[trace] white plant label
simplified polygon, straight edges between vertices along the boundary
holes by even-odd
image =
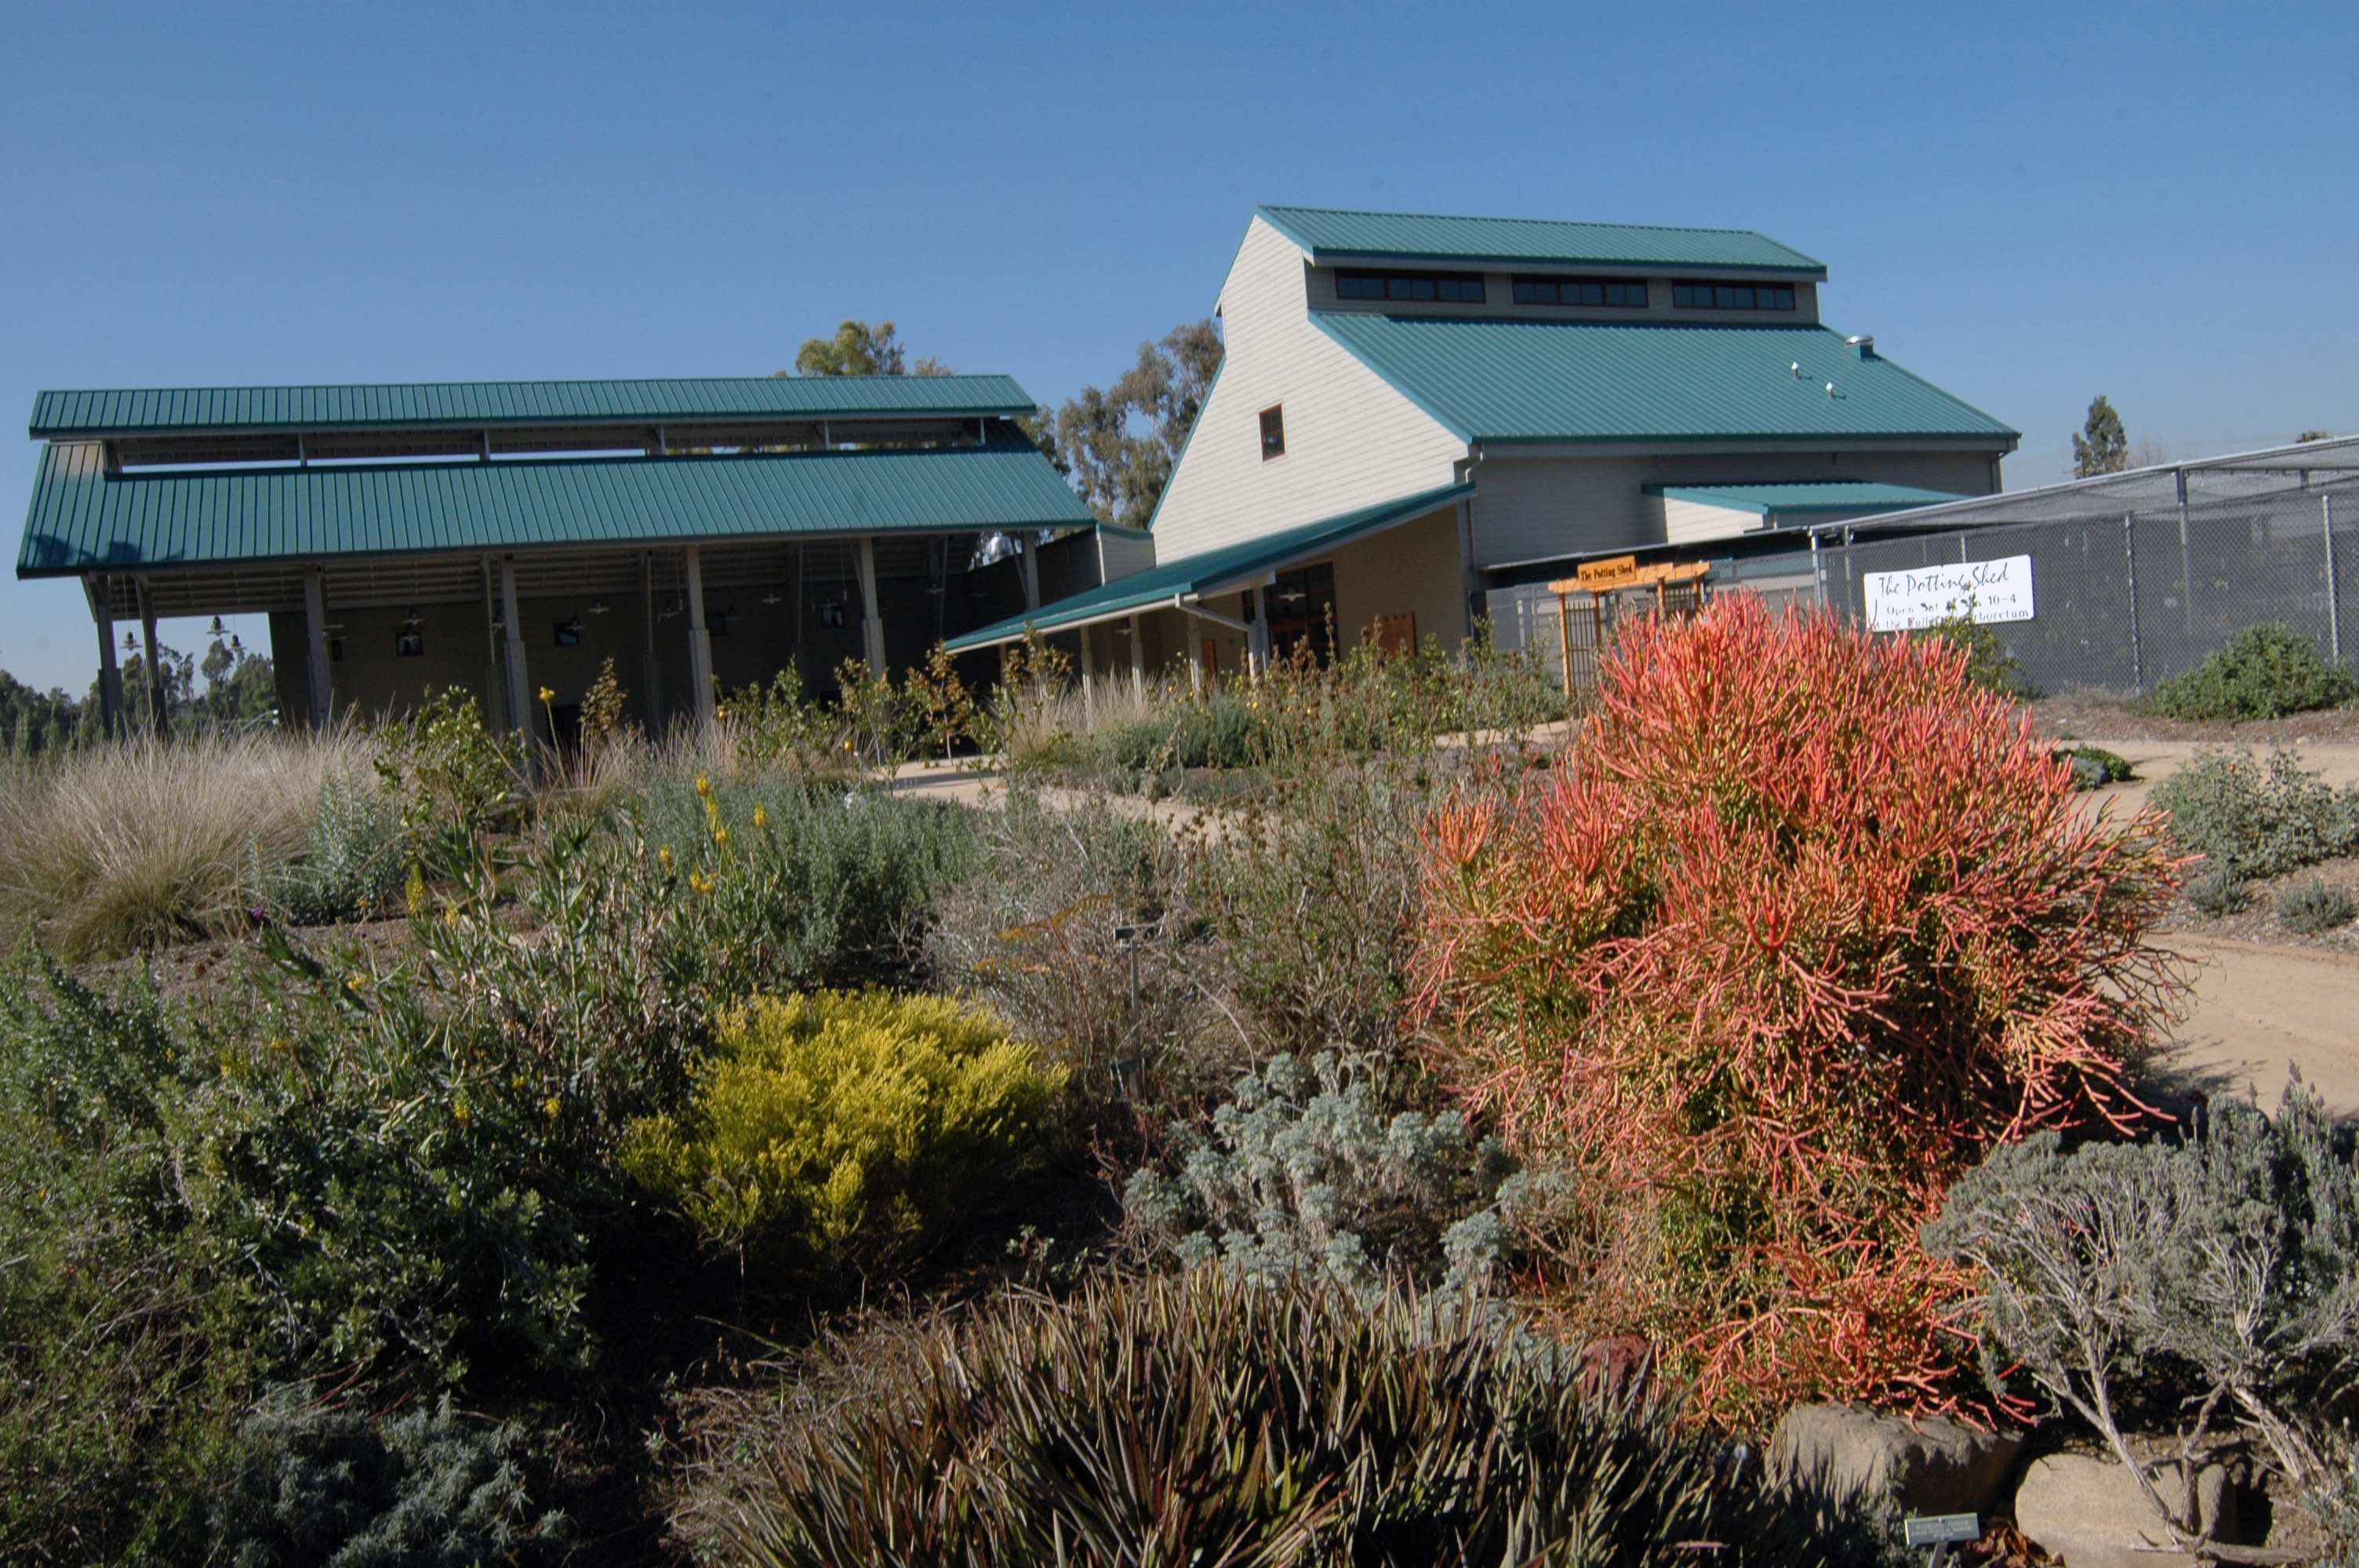
[[[2027,621],[2035,617],[2031,557],[2025,555],[1995,560],[1939,565],[1918,570],[1864,573],[1865,604],[1869,626],[1875,631],[1919,630],[1945,618],[1969,612],[1975,622],[1993,623]]]

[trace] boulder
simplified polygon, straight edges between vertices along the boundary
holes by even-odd
[[[2178,1550],[2171,1533],[2126,1468],[2114,1459],[2075,1454],[2045,1455],[2029,1465],[2015,1498],[2015,1521],[2023,1534],[2073,1568],[2190,1568],[2197,1559]],[[2235,1492],[2226,1470],[2214,1464],[2197,1472],[2198,1518],[2213,1538],[2224,1543],[2239,1543]],[[2156,1486],[2166,1498],[2175,1498],[2181,1482],[2176,1465],[2165,1465],[2157,1468]]]
[[[1774,1431],[1766,1460],[1766,1476],[1773,1485],[1802,1493],[1827,1515],[1888,1497],[1908,1514],[1940,1514],[1990,1511],[2021,1446],[2021,1439],[1938,1416],[1912,1422],[1857,1406],[1819,1404],[1789,1410]]]

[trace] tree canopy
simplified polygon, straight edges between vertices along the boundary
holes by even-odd
[[[2072,436],[2075,477],[2084,478],[2124,471],[2129,465],[2129,444],[2123,422],[2105,396],[2100,394],[2090,405],[2082,431]]]
[[[1158,341],[1140,343],[1137,362],[1104,390],[1090,385],[1059,408],[1054,427],[1055,454],[1085,503],[1102,520],[1141,528],[1149,521],[1208,393],[1224,351],[1217,327],[1210,318],[1179,325]]]
[[[792,373],[803,376],[889,375],[940,375],[951,373],[950,367],[937,357],[920,356],[912,365],[904,344],[898,340],[895,323],[888,319],[874,326],[858,319],[844,319],[832,337],[806,339],[797,352]],[[773,374],[783,377],[790,373],[781,370]]]

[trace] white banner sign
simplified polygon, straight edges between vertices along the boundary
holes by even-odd
[[[2035,618],[2031,557],[2018,556],[1997,560],[1940,565],[1916,570],[1865,573],[1865,604],[1870,628],[1880,631],[1921,629],[1945,618],[1970,613],[1973,622],[1988,623],[2027,621]]]

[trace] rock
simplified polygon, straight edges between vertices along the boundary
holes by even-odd
[[[2126,1468],[2114,1460],[2085,1455],[2061,1454],[2044,1457],[2030,1465],[2015,1498],[2015,1520],[2023,1534],[2074,1568],[2190,1568],[2197,1559],[2176,1550],[2173,1536]],[[2235,1494],[2226,1470],[2214,1464],[2197,1473],[2198,1517],[2215,1540],[2231,1544],[2240,1542]],[[2181,1483],[2176,1465],[2157,1466],[2156,1485],[2166,1499],[2175,1498]]]
[[[1772,1436],[1766,1463],[1767,1478],[1776,1486],[1794,1488],[1815,1499],[1821,1511],[1843,1510],[1856,1502],[1873,1502],[1887,1495],[1907,1513],[1939,1514],[1989,1511],[2022,1444],[2019,1437],[1974,1428],[1948,1418],[1926,1418],[1916,1422],[1861,1407],[1820,1404],[1795,1407],[1781,1419]]]

